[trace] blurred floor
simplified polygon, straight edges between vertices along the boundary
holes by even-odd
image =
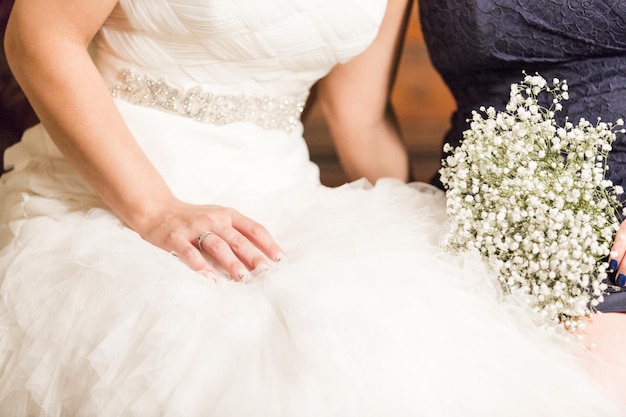
[[[392,98],[401,126],[403,135],[413,163],[414,179],[427,182],[434,172],[438,169],[441,139],[448,128],[450,115],[454,108],[454,102],[448,90],[432,66],[421,34],[416,7],[413,7],[409,29]],[[312,160],[320,166],[322,182],[330,186],[340,185],[347,180],[339,164],[325,122],[314,105],[305,124],[305,136],[309,145]]]

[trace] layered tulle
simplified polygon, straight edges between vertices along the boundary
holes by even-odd
[[[0,352],[0,416],[133,416],[413,416],[615,416],[620,415],[576,361],[576,342],[537,327],[529,313],[501,294],[493,278],[474,256],[454,257],[442,251],[439,242],[445,226],[443,194],[427,186],[384,180],[373,186],[361,181],[331,190],[316,183],[316,168],[304,162],[306,152],[296,135],[267,135],[276,147],[293,148],[256,175],[242,169],[230,160],[211,156],[227,154],[228,147],[238,147],[237,160],[246,167],[264,159],[261,128],[242,125],[231,129],[255,131],[248,139],[234,139],[227,131],[173,116],[145,126],[141,118],[155,111],[120,104],[135,135],[177,194],[196,202],[216,201],[230,205],[267,225],[287,253],[287,258],[243,285],[222,277],[216,282],[188,269],[177,257],[145,242],[108,211],[56,153],[41,127],[29,131],[24,142],[8,154],[16,170],[3,177],[2,199],[7,203],[2,226],[0,324],[2,346]],[[185,138],[211,137],[196,144],[194,156],[168,139],[169,128]],[[188,161],[185,176],[165,165],[182,154]],[[265,179],[250,187],[250,178],[263,175]],[[286,178],[283,170],[295,172]]]
[[[439,240],[445,231],[444,195],[428,186],[383,179],[374,186],[362,181],[331,189],[320,186],[317,167],[309,161],[301,124],[294,120],[293,130],[264,129],[246,120],[219,126],[117,100],[118,108],[143,150],[178,198],[192,203],[229,205],[266,226],[288,255],[244,284],[231,281],[222,273],[216,282],[191,270],[174,255],[148,243],[119,221],[64,159],[41,126],[34,127],[5,156],[5,165],[13,170],[0,178],[0,417],[474,417],[616,417],[622,414],[577,362],[580,345],[554,327],[551,332],[539,326],[529,312],[499,291],[495,280],[475,255],[453,256],[442,251]],[[243,95],[300,94],[335,65],[362,51],[375,36],[385,5],[382,0],[268,1],[162,1],[126,0],[119,3],[96,40],[97,62],[107,84],[113,89],[118,71],[127,68],[176,88],[198,87],[221,96],[232,105]]]

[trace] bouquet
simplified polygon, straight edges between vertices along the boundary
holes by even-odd
[[[568,100],[568,87],[565,80],[554,79],[551,86],[541,75],[524,74],[523,81],[511,86],[510,97],[505,112],[483,107],[472,113],[469,129],[464,132],[462,144],[454,149],[447,143],[443,149],[450,155],[442,161],[441,180],[446,188],[449,229],[445,238],[445,247],[452,252],[477,250],[497,274],[505,291],[520,294],[542,317],[565,324],[570,330],[577,326],[580,318],[593,314],[606,289],[607,261],[614,236],[619,226],[619,203],[616,196],[624,191],[605,179],[607,158],[617,129],[624,122],[606,123],[598,119],[595,124],[582,118],[576,125],[566,119],[563,126],[558,126],[554,118],[556,112],[562,110],[561,100]],[[539,105],[541,93],[551,95],[551,104],[547,107]]]

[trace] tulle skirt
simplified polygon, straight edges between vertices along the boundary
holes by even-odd
[[[555,328],[540,327],[526,309],[504,294],[476,255],[453,256],[441,250],[440,241],[445,229],[444,195],[430,186],[383,179],[374,186],[362,181],[331,189],[319,185],[317,168],[310,162],[300,131],[291,134],[262,130],[246,123],[215,127],[119,102],[131,130],[175,193],[185,201],[229,205],[264,224],[285,250],[287,258],[242,284],[221,276],[216,282],[191,270],[175,256],[148,243],[118,220],[61,157],[41,126],[34,127],[6,156],[14,171],[2,176],[0,245],[0,416],[97,417],[234,417],[407,416],[444,417],[493,416],[606,417],[623,415],[577,362],[577,343]]]

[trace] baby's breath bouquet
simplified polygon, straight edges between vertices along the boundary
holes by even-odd
[[[469,129],[464,132],[461,146],[454,148],[446,144],[445,151],[449,153],[440,172],[442,182],[446,187],[449,230],[446,236],[446,248],[453,251],[477,250],[498,275],[505,290],[522,295],[536,311],[548,319],[563,323],[569,328],[575,328],[579,318],[592,314],[596,305],[602,301],[606,285],[602,282],[607,276],[607,259],[618,225],[619,203],[616,196],[624,191],[606,179],[606,158],[615,138],[616,126],[624,125],[622,120],[607,124],[599,119],[595,124],[583,119],[574,125],[567,119],[564,126],[558,126],[554,118],[555,112],[562,110],[561,101],[568,98],[567,82],[555,79],[550,86],[541,75],[525,75],[522,82],[511,85],[510,98],[505,112],[483,107],[472,113]],[[551,94],[552,102],[549,108],[539,105],[540,94]]]

